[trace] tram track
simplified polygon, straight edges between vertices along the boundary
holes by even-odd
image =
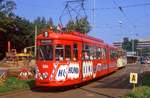
[[[66,90],[65,89],[61,91],[54,90],[40,91],[34,90],[37,88],[34,88],[22,91],[19,91],[7,94],[0,95],[0,98],[29,98],[27,97],[34,98],[61,98],[63,97],[68,98],[72,97],[73,98],[108,98],[122,98],[123,95],[127,93],[127,92],[131,90],[131,85],[129,83],[129,75],[131,71],[139,73],[140,71],[141,66],[139,65],[129,65],[124,68],[118,70],[118,71],[101,78],[99,80],[93,81],[89,83],[78,88],[73,89],[73,88]]]

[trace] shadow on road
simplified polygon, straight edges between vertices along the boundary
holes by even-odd
[[[82,90],[92,93],[99,95],[104,96],[108,98],[117,98],[115,97],[101,93],[96,91],[84,88],[79,88]]]
[[[75,89],[74,87],[34,87],[30,89],[34,92],[42,92],[47,93],[51,92],[55,93],[56,91],[56,93],[60,92],[64,92],[68,90]]]
[[[124,89],[131,89],[131,84],[129,82],[129,76],[127,75],[123,75],[119,77],[112,77],[105,79],[97,81],[98,83],[99,84],[94,87],[96,88],[111,88]]]

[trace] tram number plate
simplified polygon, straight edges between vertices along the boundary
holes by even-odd
[[[44,64],[43,63],[43,68],[48,68],[48,65]]]

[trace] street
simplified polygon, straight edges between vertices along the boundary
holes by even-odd
[[[39,90],[38,88],[34,88],[30,90],[26,90],[4,95],[0,95],[0,98],[120,98],[126,94],[127,92],[131,90],[132,86],[129,82],[129,76],[130,72],[134,72],[141,73],[144,71],[145,65],[140,65],[141,64],[137,65],[128,65],[124,68],[118,70],[118,71],[104,77],[102,77],[99,79],[86,84],[87,85],[82,85],[81,87],[72,89],[63,90],[59,90],[59,91],[55,89],[55,90],[50,89]],[[147,66],[145,67],[150,69],[150,66]],[[140,78],[139,76],[139,80],[141,80]]]

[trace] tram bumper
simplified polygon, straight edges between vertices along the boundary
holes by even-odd
[[[37,80],[36,82],[35,80],[35,85],[38,87],[54,87],[67,86],[71,84],[72,83],[70,83],[66,81],[45,81]]]

